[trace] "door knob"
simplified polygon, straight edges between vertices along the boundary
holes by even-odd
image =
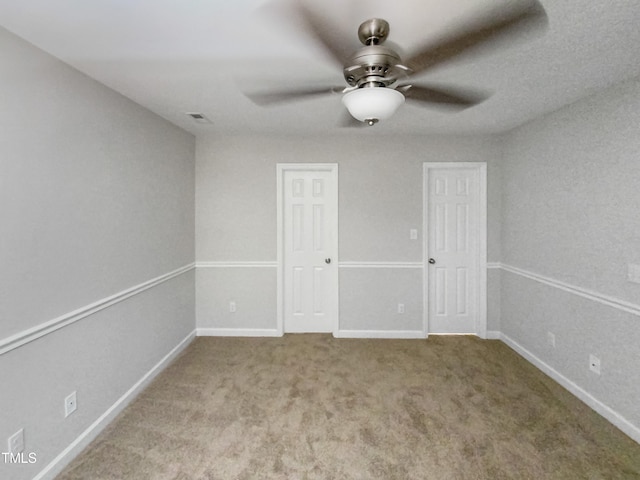
[[[428,263],[431,264],[435,264],[436,262],[434,258],[429,258]]]
[[[326,264],[330,264],[331,262],[331,258],[326,258],[325,261]]]

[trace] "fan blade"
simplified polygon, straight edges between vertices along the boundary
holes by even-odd
[[[313,11],[303,4],[301,0],[285,0],[279,1],[273,0],[262,7],[262,9],[281,19],[286,20],[289,25],[301,25],[305,27],[304,31],[308,34],[327,51],[338,64],[342,68],[352,52],[350,45],[354,45],[355,35],[346,35],[335,25],[325,17]]]
[[[344,87],[328,87],[324,87],[308,88],[304,89],[279,91],[270,91],[260,92],[244,93],[251,101],[260,106],[267,106],[277,104],[282,104],[309,99],[323,95],[341,93],[344,89]]]
[[[466,89],[438,88],[416,85],[406,85],[404,86],[398,86],[396,89],[405,95],[409,99],[431,104],[461,109],[467,108],[478,104],[485,100],[488,96],[475,91]]]
[[[479,21],[466,25],[452,34],[448,34],[431,44],[412,56],[406,61],[406,65],[413,70],[413,75],[460,55],[472,47],[508,36],[525,27],[546,27],[548,20],[543,6],[536,0],[531,0],[526,8],[508,11],[499,19]]]

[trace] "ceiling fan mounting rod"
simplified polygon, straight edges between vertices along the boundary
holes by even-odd
[[[366,46],[383,44],[389,34],[389,30],[390,30],[388,22],[382,19],[374,18],[375,19],[370,19],[364,22],[359,26],[358,35],[359,40]]]

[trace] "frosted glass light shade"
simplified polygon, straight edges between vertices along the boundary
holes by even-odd
[[[342,101],[352,116],[358,120],[364,122],[370,120],[384,120],[392,116],[396,111],[405,101],[405,97],[399,92],[391,88],[381,87],[364,87],[348,92],[343,96]]]

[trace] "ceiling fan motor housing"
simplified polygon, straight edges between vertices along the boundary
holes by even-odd
[[[343,71],[345,79],[351,87],[385,87],[391,85],[400,77],[406,76],[410,70],[401,64],[400,56],[393,50],[381,45],[386,39],[390,33],[389,23],[383,19],[375,18],[363,22],[358,29],[358,37],[364,47],[355,52],[349,59]]]
[[[400,64],[401,60],[399,55],[391,49],[383,46],[375,45],[362,47],[349,59],[348,64],[343,71],[345,79],[350,86],[362,87],[365,86],[389,86],[400,78],[405,76],[410,72],[408,68]]]

